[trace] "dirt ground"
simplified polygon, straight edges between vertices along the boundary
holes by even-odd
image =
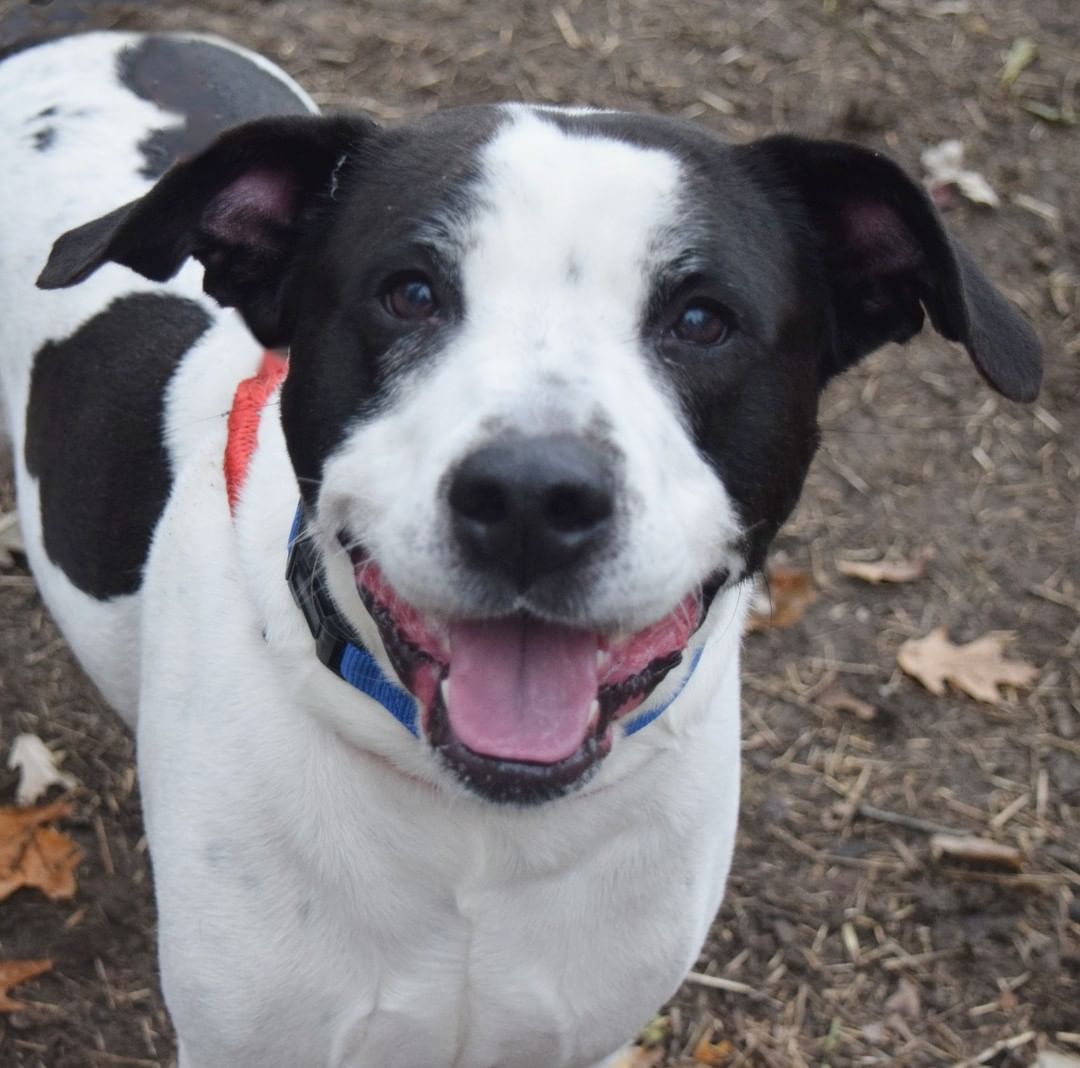
[[[568,0],[554,6],[546,0],[328,0],[207,0],[181,5],[0,2],[0,41],[43,27],[186,27],[220,32],[276,59],[329,108],[360,107],[389,123],[443,105],[510,98],[596,104],[692,116],[740,141],[780,128],[861,141],[887,150],[916,172],[922,149],[950,137],[965,141],[968,165],[985,175],[1002,199],[994,210],[951,199],[946,218],[991,274],[1036,323],[1049,353],[1045,389],[1037,405],[1020,408],[988,392],[961,351],[927,335],[907,348],[882,351],[828,391],[823,410],[824,443],[799,510],[777,543],[778,558],[813,575],[820,596],[796,625],[747,637],[743,822],[728,897],[697,970],[709,978],[688,982],[648,1034],[672,1066],[707,1038],[718,1065],[1032,1065],[1040,1049],[1080,1054],[1080,130],[1080,17],[1075,0],[711,0]],[[25,890],[0,904],[0,959],[51,957],[53,972],[19,989],[29,1008],[0,1018],[0,1066],[26,1068],[170,1065],[174,1046],[157,988],[151,889],[129,738],[75,667],[21,567],[0,570],[0,754],[25,730],[66,751],[66,766],[83,784],[71,830],[86,852],[74,901],[56,904]],[[942,624],[958,642],[992,631],[1012,631],[1011,653],[1040,667],[1038,683],[992,707],[951,692],[936,698],[895,667],[898,645]],[[941,826],[1019,846],[1025,856],[1022,873],[975,871],[933,859],[928,834]],[[912,556],[926,548],[935,551],[923,580],[875,587],[838,573],[836,560]],[[1009,88],[1002,83],[1003,55],[1019,37],[1032,39],[1038,54]],[[875,706],[870,720],[825,706],[837,686]],[[0,770],[0,804],[13,798],[15,774]]]

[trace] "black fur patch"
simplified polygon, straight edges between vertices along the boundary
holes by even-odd
[[[315,503],[325,458],[342,442],[357,419],[376,413],[402,376],[441,355],[465,314],[458,270],[459,254],[432,255],[430,238],[434,222],[465,218],[475,207],[473,188],[479,177],[476,154],[503,120],[495,109],[480,107],[457,109],[426,118],[408,128],[378,132],[338,168],[339,187],[333,201],[323,203],[320,218],[302,246],[304,270],[296,275],[295,290],[289,296],[304,313],[291,345],[290,372],[282,391],[282,421],[292,462],[309,505]],[[417,270],[432,279],[443,316],[441,325],[420,332],[386,314],[380,295],[388,275]]]
[[[148,178],[159,178],[175,161],[189,157],[207,147],[220,133],[242,122],[264,116],[309,113],[301,100],[287,85],[243,56],[208,42],[150,34],[137,45],[124,50],[118,57],[118,75],[123,84],[138,96],[167,111],[184,117],[183,124],[152,131],[139,145],[145,163],[139,173]]]
[[[33,138],[34,149],[39,152],[44,152],[51,148],[55,141],[56,137],[56,128],[52,126],[46,126],[35,131]]]
[[[195,302],[175,297],[144,293],[119,298],[64,340],[47,343],[37,354],[33,370],[27,420],[25,460],[29,473],[38,479],[44,544],[48,557],[81,590],[99,601],[138,591],[151,537],[170,491],[171,477],[163,436],[164,392],[180,360],[212,324],[207,312]]]

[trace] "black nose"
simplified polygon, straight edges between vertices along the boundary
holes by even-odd
[[[571,567],[596,550],[610,533],[614,508],[614,481],[610,461],[595,445],[571,435],[507,439],[484,447],[466,457],[452,474],[449,491],[454,533],[468,560],[474,565],[501,574],[523,590],[545,575]]]

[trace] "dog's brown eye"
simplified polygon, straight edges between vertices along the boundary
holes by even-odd
[[[393,278],[384,292],[383,301],[386,308],[396,318],[404,320],[420,320],[432,318],[438,312],[438,305],[431,282],[421,273],[413,273]]]
[[[730,327],[730,315],[724,307],[711,299],[698,297],[691,300],[684,308],[669,329],[669,335],[675,339],[687,343],[700,346],[709,346],[719,344],[727,337]]]

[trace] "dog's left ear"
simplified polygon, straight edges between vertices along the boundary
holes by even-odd
[[[303,231],[332,191],[344,158],[355,152],[378,127],[361,116],[290,116],[255,120],[226,132],[202,153],[171,168],[146,195],[59,237],[37,284],[45,290],[76,285],[109,261],[124,265],[157,282],[172,277],[190,255],[205,265],[204,290],[224,306],[237,307],[260,342],[271,347],[287,345],[292,334],[284,292]]]
[[[935,328],[946,338],[963,343],[981,374],[997,390],[1012,400],[1031,401],[1037,396],[1041,379],[1041,349],[1034,331],[978,269],[964,248],[947,234],[929,197],[899,166],[879,153],[844,142],[809,140],[781,134],[737,149],[754,176],[775,196],[779,192],[781,210],[793,217],[795,227],[811,229],[832,295],[836,333],[835,358],[824,370],[826,379],[846,369],[863,356],[889,341],[906,342],[920,330],[926,309]]]

